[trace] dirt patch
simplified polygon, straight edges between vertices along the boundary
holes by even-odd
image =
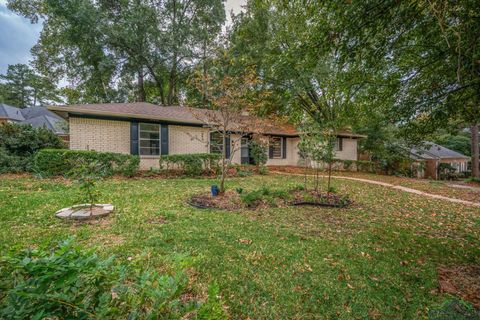
[[[147,223],[150,224],[162,225],[168,222],[164,216],[157,216],[159,217],[154,217],[147,220]]]
[[[243,204],[238,193],[234,191],[228,190],[223,195],[213,196],[209,193],[204,193],[195,195],[190,198],[189,204],[195,207],[200,208],[211,208],[229,210],[233,210],[245,208]]]
[[[310,191],[294,190],[289,193],[293,196],[292,205],[314,205],[321,206],[340,207],[344,207],[353,203],[347,196],[341,196],[333,193],[329,193],[317,192],[313,190]]]
[[[466,266],[446,267],[440,267],[437,269],[440,289],[443,292],[457,296],[466,301],[470,302],[474,307],[479,308],[480,306],[480,265],[464,265]]]

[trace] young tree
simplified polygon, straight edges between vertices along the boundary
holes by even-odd
[[[319,188],[319,173],[321,167],[322,169],[326,163],[328,176],[327,185],[327,196],[331,190],[331,180],[332,166],[335,159],[335,147],[336,135],[331,131],[327,130],[323,130],[314,124],[306,125],[304,124],[301,135],[301,140],[299,144],[299,148],[304,159],[305,160],[310,160],[309,164],[315,168],[315,174],[314,189],[318,194]],[[305,164],[305,169],[307,169],[307,161]],[[305,187],[306,185],[306,177],[305,179]]]
[[[222,154],[221,164],[220,187],[219,185],[220,193],[224,193],[225,189],[225,180],[227,176],[227,172],[234,156],[241,149],[241,141],[244,134],[260,133],[267,123],[259,118],[250,116],[250,113],[262,103],[262,95],[259,96],[254,89],[258,83],[258,79],[255,73],[251,69],[245,70],[244,74],[233,75],[229,75],[225,68],[229,66],[228,62],[225,66],[222,61],[217,61],[217,67],[211,69],[209,73],[205,73],[201,72],[194,78],[194,82],[199,91],[204,92],[204,98],[207,102],[206,109],[191,108],[192,114],[213,132],[218,132],[221,137],[221,142],[213,146],[219,148]]]
[[[88,161],[84,159],[76,159],[73,163],[73,169],[67,174],[71,177],[77,182],[82,193],[82,200],[86,202],[89,206],[90,212],[90,216],[94,215],[93,214],[93,209],[99,197],[99,192],[97,188],[97,182],[104,178],[106,174],[106,169],[100,162],[96,161]]]

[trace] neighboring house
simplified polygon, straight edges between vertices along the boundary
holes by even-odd
[[[77,150],[94,150],[104,152],[114,152],[128,154],[139,154],[141,159],[141,170],[159,166],[159,155],[219,152],[211,147],[218,144],[218,140],[222,138],[218,132],[213,132],[194,115],[191,108],[176,106],[163,107],[148,103],[113,103],[111,104],[99,104],[52,106],[47,108],[69,121],[70,137],[70,148]],[[264,127],[262,134],[269,137],[269,158],[266,165],[286,165],[295,166],[299,164],[300,159],[297,146],[300,139],[298,133],[293,126],[288,125],[276,126],[272,125]],[[363,136],[347,133],[341,133],[337,139],[336,158],[343,160],[357,160],[357,139]],[[226,144],[226,154],[231,154],[232,142],[241,140],[241,148],[233,154],[233,163],[240,164],[250,163],[251,159],[248,154],[248,142],[250,138],[247,132],[241,133],[244,138],[240,139],[240,133],[234,132]],[[195,109],[195,112],[212,112],[205,109]]]
[[[456,171],[458,173],[464,172],[468,170],[469,157],[462,154],[439,145],[432,142],[425,142],[424,147],[414,148],[410,149],[410,157],[418,163],[423,164],[418,171],[418,177],[423,178],[429,178],[438,179],[438,170],[439,164],[444,163],[450,164]]]
[[[64,139],[68,140],[67,124],[66,121],[51,111],[44,107],[35,107],[23,108],[23,109],[14,107],[4,104],[0,104],[0,123],[5,122],[9,122],[30,125],[34,127],[44,127],[52,131]]]

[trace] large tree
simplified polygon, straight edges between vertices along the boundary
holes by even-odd
[[[6,74],[0,75],[0,102],[21,108],[37,106],[47,103],[56,102],[60,101],[58,91],[52,81],[45,77],[37,74],[28,65],[22,64],[17,64],[13,65],[9,65]]]
[[[329,1],[315,2],[270,0],[266,1],[250,0],[247,5],[248,11],[235,19],[232,45],[239,60],[246,64],[256,65],[266,84],[276,89],[276,105],[282,106],[283,111],[302,117],[307,113],[318,122],[326,123],[324,110],[330,110],[332,105],[353,104],[356,117],[360,111],[366,118],[369,113],[381,111],[387,123],[403,128],[399,131],[413,142],[419,142],[440,127],[455,121],[471,128],[473,175],[478,176],[478,133],[480,85],[479,41],[480,37],[480,20],[478,16],[478,1],[435,1],[431,0],[413,1]],[[337,92],[336,97],[325,100],[332,89]],[[326,64],[334,72],[319,72]],[[301,110],[294,113],[289,110]]]
[[[226,16],[222,0],[203,0],[199,1],[185,0],[130,0],[114,1],[72,0],[68,1],[52,0],[11,0],[8,7],[36,22],[41,19],[44,25],[38,44],[32,50],[36,67],[43,73],[59,78],[66,78],[81,96],[83,102],[108,102],[122,100],[129,98],[122,95],[122,89],[129,88],[135,80],[137,86],[133,99],[137,101],[147,100],[164,104],[173,104],[179,101],[186,78],[185,73],[202,58],[204,50],[220,31]],[[152,82],[156,90],[147,90]]]

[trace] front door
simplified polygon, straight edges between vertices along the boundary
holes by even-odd
[[[240,151],[241,157],[241,164],[250,164],[249,147],[249,140],[251,140],[247,137],[242,137],[241,142],[241,147]]]

